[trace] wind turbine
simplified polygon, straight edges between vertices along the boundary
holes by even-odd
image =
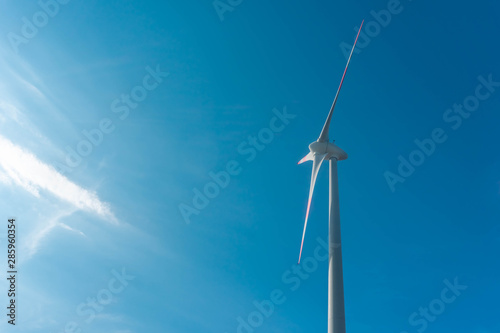
[[[350,54],[339,86],[329,113],[318,140],[309,145],[310,152],[297,164],[312,160],[313,162],[309,196],[298,262],[300,262],[311,202],[317,175],[321,165],[324,160],[329,160],[330,171],[329,192],[329,268],[328,291],[328,333],[345,333],[345,318],[342,261],[339,204],[337,162],[338,161],[347,159],[347,154],[333,142],[330,142],[328,133],[333,111],[335,106],[354,50],[364,21],[363,20],[360,27]]]

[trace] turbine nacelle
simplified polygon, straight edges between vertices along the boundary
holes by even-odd
[[[344,151],[333,142],[323,142],[315,141],[309,145],[309,149],[312,154],[317,155],[327,155],[323,158],[326,160],[330,160],[332,158],[336,158],[338,161],[347,159],[348,156],[346,152]]]

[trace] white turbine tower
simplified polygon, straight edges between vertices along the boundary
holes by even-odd
[[[328,133],[332,115],[344,79],[364,21],[363,20],[360,27],[350,54],[338,89],[329,113],[318,140],[309,145],[309,152],[298,164],[311,160],[313,161],[312,173],[308,203],[299,256],[299,264],[301,256],[313,192],[318,172],[323,161],[328,159],[330,163],[329,202],[329,269],[328,292],[328,333],[346,333],[345,322],[344,299],[341,242],[338,186],[337,165],[337,161],[347,159],[347,154],[333,142],[329,142],[329,138]]]

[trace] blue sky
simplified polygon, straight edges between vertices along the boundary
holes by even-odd
[[[327,265],[320,244],[328,232],[328,167],[323,167],[318,177],[302,258],[310,267],[296,266],[308,193],[311,165],[296,165],[319,134],[337,88],[346,61],[342,45],[352,43],[362,18],[366,21],[334,114],[330,135],[350,156],[339,164],[347,332],[462,332],[485,333],[498,332],[498,266],[495,259],[500,247],[500,158],[496,155],[500,114],[500,49],[495,42],[500,7],[494,0],[477,3],[407,1],[361,1],[338,3],[289,1],[285,4],[243,0],[208,2],[98,1],[41,1],[0,1],[0,216],[1,277],[5,277],[7,218],[18,219],[18,267],[17,328],[1,319],[2,332],[178,332],[313,332],[327,329]],[[212,176],[230,168],[232,174],[222,180],[223,188],[214,186]],[[194,204],[196,193],[208,186],[214,197]],[[7,281],[0,279],[2,309],[7,303]],[[398,173],[399,163],[418,163]],[[437,129],[441,142],[428,143]],[[427,155],[414,142],[427,142]],[[180,212],[190,206],[189,218]]]

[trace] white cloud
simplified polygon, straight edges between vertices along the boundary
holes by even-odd
[[[0,135],[0,167],[4,172],[3,177],[7,176],[16,184],[20,186],[33,195],[39,198],[41,189],[47,191],[59,198],[70,203],[75,207],[79,209],[97,214],[100,217],[108,221],[116,224],[118,223],[107,203],[101,201],[96,194],[85,189],[75,184],[59,173],[52,167],[42,162],[31,153],[26,151]]]

